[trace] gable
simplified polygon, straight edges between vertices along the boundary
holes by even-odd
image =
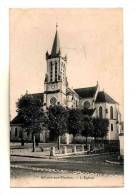
[[[99,91],[97,95],[96,101],[94,102],[99,103],[109,103],[116,104],[117,103],[113,98],[103,91]]]
[[[74,89],[75,92],[82,98],[90,98],[94,97],[97,89],[97,86],[93,86],[95,87],[80,88]]]

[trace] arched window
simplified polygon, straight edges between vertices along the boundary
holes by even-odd
[[[55,62],[55,81],[57,81],[57,62]]]
[[[61,62],[60,70],[62,73],[63,69],[63,62]]]
[[[110,110],[110,119],[113,119],[113,107],[111,105]]]
[[[111,131],[113,131],[113,124],[111,124]]]
[[[99,118],[103,118],[103,113],[101,105],[99,108]]]
[[[15,128],[15,137],[17,137],[17,128]]]

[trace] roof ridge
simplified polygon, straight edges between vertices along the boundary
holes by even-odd
[[[39,93],[30,93],[26,95],[34,95],[39,94],[43,94],[43,92]]]
[[[74,88],[74,90],[78,89],[82,89],[91,88],[97,87],[97,85],[91,87],[87,87],[77,88]]]

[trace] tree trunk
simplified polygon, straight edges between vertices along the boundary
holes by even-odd
[[[58,137],[58,151],[60,148],[60,134]]]
[[[105,149],[104,146],[104,138],[102,136],[102,143],[103,149]]]
[[[24,146],[24,135],[23,130],[22,128],[21,139],[21,146]]]
[[[36,147],[40,146],[39,145],[39,143],[36,139]]]
[[[35,137],[36,148],[37,147],[39,146],[39,138],[37,134]]]
[[[86,135],[86,150],[88,146],[88,137]]]
[[[35,135],[33,135],[33,148],[32,152],[35,152]]]
[[[21,146],[24,146],[24,139],[22,137],[21,142]]]
[[[94,147],[96,147],[97,139],[97,137],[94,137]]]
[[[75,136],[77,135],[73,134],[73,143],[75,143]]]

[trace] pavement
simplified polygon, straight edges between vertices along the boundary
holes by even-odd
[[[88,154],[90,155],[82,154],[57,157],[50,159],[50,149],[51,145],[45,144],[44,150],[42,153],[37,147],[36,152],[32,153],[31,144],[28,144],[23,147],[19,145],[13,144],[11,147],[11,158],[10,156],[11,164],[11,186],[14,187],[64,187],[72,187],[76,186],[81,187],[110,187],[123,186],[123,165],[116,163],[109,163],[112,162],[117,161],[117,154]],[[77,146],[78,150],[79,152],[79,146]]]
[[[11,166],[16,165],[20,166],[21,165],[26,167],[27,168],[28,167],[45,168],[62,170],[73,171],[92,172],[104,174],[109,174],[111,175],[118,174],[116,175],[123,174],[123,165],[114,164],[110,164],[106,162],[106,159],[110,160],[112,159],[112,155],[106,154],[107,155],[91,156],[87,156],[73,157],[65,159],[66,158],[60,159],[43,159],[26,157],[12,156],[11,157]]]
[[[75,158],[73,157],[66,159],[44,159],[25,157],[11,156],[11,186],[14,187],[56,187],[60,187],[64,186],[71,187],[77,186],[79,187],[83,186],[88,187],[112,187],[123,186],[123,165],[119,165],[106,163],[106,159],[110,160],[115,157],[111,155],[101,155],[99,156],[89,156]]]

